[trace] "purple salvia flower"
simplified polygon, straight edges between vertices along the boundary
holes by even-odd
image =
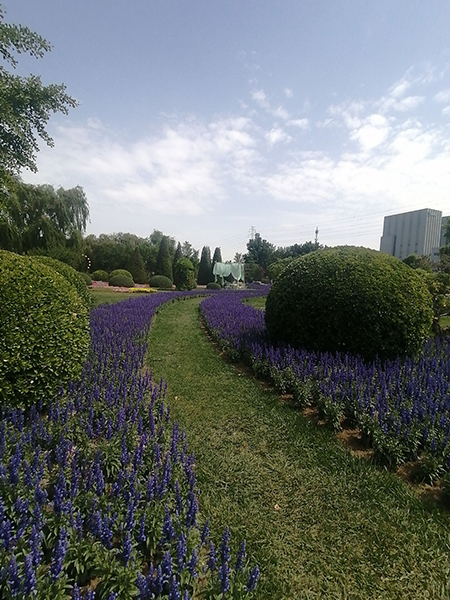
[[[228,563],[226,562],[220,564],[219,571],[219,579],[221,584],[221,588],[222,594],[224,594],[230,589],[230,585],[229,576],[231,571]]]
[[[76,583],[75,583],[73,588],[72,595],[72,600],[82,600],[81,595],[80,589]]]
[[[53,557],[50,571],[53,581],[57,581],[62,571],[63,566],[63,562],[68,548],[67,533],[65,528],[63,527],[60,532],[57,544],[53,554]]]
[[[189,528],[196,526],[196,519],[198,511],[198,505],[196,497],[194,492],[191,490],[188,492],[187,503],[186,526]]]
[[[201,546],[204,546],[210,535],[209,522],[209,517],[206,521],[202,531],[201,538]]]
[[[256,586],[260,576],[260,571],[258,566],[257,565],[251,569],[246,587],[248,591],[254,591],[256,588]]]
[[[217,569],[217,560],[214,545],[212,541],[210,541],[209,544],[209,548],[207,566],[210,571],[213,572]]]
[[[24,571],[23,592],[27,595],[31,595],[36,586],[37,583],[35,570],[33,564],[33,558],[29,553],[25,558],[24,565]]]
[[[169,581],[170,578],[173,572],[173,563],[172,558],[169,551],[166,551],[163,558],[161,565],[162,574],[163,574],[164,581]]]
[[[245,540],[241,543],[237,556],[237,558],[235,566],[235,572],[237,573],[243,570],[244,562],[246,554],[246,542]]]
[[[223,535],[220,548],[221,559],[222,563],[226,563],[229,562],[230,558],[230,550],[229,546],[230,534],[228,526],[227,525]]]
[[[10,587],[11,593],[14,596],[20,592],[21,582],[18,571],[16,560],[14,554],[10,560],[8,571],[8,582]]]
[[[187,568],[191,576],[191,577],[196,578],[198,575],[197,567],[198,563],[198,557],[195,547],[192,552],[191,558],[189,560],[187,564]]]
[[[122,559],[125,565],[125,567],[128,563],[131,555],[132,549],[132,545],[131,536],[129,531],[126,531],[123,547],[122,555]]]
[[[167,541],[169,542],[176,537],[174,528],[168,505],[166,505],[165,517],[162,529],[163,541]]]
[[[181,600],[181,597],[179,585],[177,580],[175,576],[173,576],[171,582],[169,592],[169,600]]]
[[[176,552],[176,556],[178,568],[178,572],[182,572],[181,571],[185,563],[186,553],[187,552],[186,537],[183,531],[180,535],[177,545]]]

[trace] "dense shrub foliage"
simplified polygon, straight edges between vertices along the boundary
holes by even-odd
[[[80,374],[89,344],[89,310],[75,288],[64,276],[35,258],[21,256],[0,250],[0,398],[3,405],[16,406],[28,406],[40,401],[45,403],[60,385]]]
[[[0,425],[0,598],[33,598],[59,600],[132,600],[215,598],[247,598],[255,587],[259,572],[257,567],[249,569],[243,542],[236,558],[232,560],[228,527],[216,547],[210,538],[208,522],[198,516],[198,494],[193,456],[188,452],[185,434],[170,418],[170,409],[164,402],[166,386],[143,371],[149,327],[156,308],[175,296],[171,293],[153,295],[99,308],[91,312],[91,349],[80,379],[69,384],[64,394],[53,399],[45,415],[40,415],[41,404],[33,405],[28,413],[2,406]]]
[[[134,287],[134,283],[133,279],[123,274],[116,274],[112,276],[110,276],[109,282],[109,286],[114,286],[131,288]]]
[[[211,282],[206,285],[206,287],[207,289],[212,290],[218,290],[222,289],[222,287],[219,283],[213,282]]]
[[[116,269],[112,271],[111,271],[109,275],[109,280],[113,277],[118,276],[116,275],[120,275],[130,278],[128,279],[133,279],[132,275],[129,270],[123,269]]]
[[[171,290],[173,287],[172,280],[162,275],[154,275],[150,280],[149,285],[154,288],[159,289]]]
[[[433,314],[430,294],[420,276],[401,261],[391,256],[369,249],[350,247],[341,247],[317,251],[295,260],[282,271],[274,283],[268,295],[266,307],[266,323],[268,336],[274,341],[288,343],[296,347],[320,351],[342,351],[360,355],[367,359],[373,359],[377,356],[384,360],[417,354],[430,331]]]
[[[281,393],[292,393],[295,403],[302,408],[312,405],[318,407],[321,417],[338,430],[344,420],[360,429],[366,442],[374,448],[376,458],[395,467],[406,460],[418,460],[420,477],[430,482],[450,471],[450,338],[437,336],[426,341],[418,358],[407,358],[403,360],[366,362],[359,356],[341,353],[323,353],[294,348],[285,344],[273,345],[268,338],[265,327],[263,311],[242,303],[243,299],[256,295],[262,295],[263,291],[247,292],[224,292],[202,301],[201,308],[209,331],[235,360],[244,360],[251,366],[255,374],[269,378]],[[447,479],[450,487],[450,474]]]
[[[93,281],[102,281],[107,282],[109,279],[109,275],[106,271],[102,270],[97,270],[90,274]]]
[[[87,286],[91,286],[92,284],[92,279],[88,273],[80,273],[80,274],[83,278]]]
[[[191,290],[196,288],[197,286],[195,279],[194,267],[192,263],[189,259],[183,257],[176,262],[174,266],[174,284],[178,290]]]
[[[60,261],[48,256],[35,256],[33,259],[49,266],[65,277],[76,289],[85,304],[89,309],[92,305],[92,298],[87,286],[88,284],[84,276],[68,265]]]

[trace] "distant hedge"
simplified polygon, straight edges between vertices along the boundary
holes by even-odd
[[[133,288],[135,284],[132,278],[125,275],[119,273],[111,277],[110,278],[109,282],[109,286],[115,286],[122,287]]]
[[[211,282],[206,285],[206,289],[218,290],[222,289],[222,287],[219,283],[213,282]]]
[[[123,269],[114,269],[109,275],[109,280],[117,275],[121,275],[125,276],[134,281],[133,278],[132,274],[127,270]]]
[[[62,384],[80,375],[89,345],[89,310],[73,285],[61,274],[35,257],[26,257],[0,250],[0,401],[6,405],[28,407],[41,400],[45,404]]]
[[[106,271],[102,270],[97,270],[91,273],[91,277],[93,281],[102,281],[107,282],[109,279],[109,275]]]
[[[68,280],[76,289],[85,304],[89,309],[92,305],[92,297],[87,286],[88,284],[84,276],[69,265],[48,256],[33,256],[32,258],[54,269]]]
[[[431,296],[419,275],[397,258],[370,249],[350,247],[339,247],[314,252],[295,260],[283,270],[273,284],[267,298],[265,316],[268,335],[273,340],[312,350],[351,352],[370,360],[378,356],[383,360],[417,354],[430,331],[433,314]]]
[[[173,286],[172,281],[168,278],[164,276],[160,275],[155,275],[151,278],[149,283],[150,287],[159,289],[172,290]]]

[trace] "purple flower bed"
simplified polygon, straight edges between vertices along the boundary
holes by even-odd
[[[0,598],[9,598],[138,599],[168,598],[172,600],[204,597],[245,598],[254,590],[259,574],[258,568],[249,569],[244,543],[234,563],[230,554],[228,529],[216,550],[209,536],[208,522],[199,527],[196,477],[193,456],[189,454],[185,434],[170,418],[170,408],[164,403],[166,385],[143,370],[150,324],[157,308],[169,300],[191,296],[197,292],[157,294],[97,308],[91,312],[91,350],[80,381],[74,382],[56,398],[27,412],[2,407],[0,425]]]
[[[251,365],[255,373],[270,378],[282,393],[292,393],[295,401],[300,407],[317,406],[321,414],[333,427],[338,428],[344,420],[360,429],[365,439],[375,450],[376,457],[395,467],[406,460],[419,460],[425,478],[432,481],[450,470],[450,339],[443,337],[432,338],[426,343],[420,356],[416,359],[399,360],[383,363],[378,362],[368,363],[353,355],[310,352],[282,345],[272,346],[266,335],[263,311],[242,303],[242,299],[258,293],[221,293],[204,300],[201,307],[208,328],[215,338],[229,351],[232,358],[244,360]]]

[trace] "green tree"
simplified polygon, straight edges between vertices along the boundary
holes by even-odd
[[[197,275],[199,267],[199,251],[193,248],[193,246],[186,240],[182,245],[182,252],[183,256],[189,259],[192,263],[194,267],[195,275]]]
[[[140,253],[139,247],[137,245],[132,252],[130,259],[128,263],[128,269],[132,275],[134,282],[141,284],[144,284],[148,282],[148,278],[145,269],[144,263]]]
[[[21,77],[8,71],[3,64],[0,68],[0,179],[5,180],[5,173],[17,174],[25,167],[36,172],[36,154],[39,150],[37,136],[53,147],[53,141],[45,129],[51,113],[61,112],[67,115],[68,109],[77,105],[77,101],[67,94],[65,84],[44,85],[38,76]],[[0,5],[0,56],[4,63],[14,70],[17,65],[16,54],[26,53],[36,58],[42,58],[51,48],[49,42],[39,35],[23,25],[8,24],[4,22],[4,10]]]
[[[211,282],[214,281],[214,277],[212,273],[211,256],[210,250],[209,246],[204,246],[202,249],[197,278],[198,285],[206,285]]]
[[[169,236],[163,236],[160,243],[159,250],[156,262],[156,266],[155,270],[156,274],[164,276],[173,281],[172,260],[171,261],[170,249],[171,245]]]
[[[61,187],[57,191],[50,185],[35,186],[23,183],[16,178],[14,182],[10,179],[11,184],[7,192],[8,200],[0,211],[0,247],[4,249],[18,253],[37,253],[46,254],[70,263],[69,257],[73,254],[73,259],[77,264],[81,261],[82,249],[82,235],[85,231],[89,215],[89,208],[86,196],[83,190],[80,186],[67,190]]]
[[[260,234],[256,232],[255,238],[247,243],[247,252],[245,255],[245,263],[254,263],[260,266],[266,274],[269,265],[276,259],[275,251],[276,253],[275,246],[266,240],[261,238]]]
[[[433,269],[429,256],[418,256],[415,254],[411,254],[403,259],[403,262],[409,266],[414,269],[421,269],[430,273]]]
[[[174,282],[176,286],[175,279],[175,266],[178,260],[182,258],[183,256],[181,244],[182,243],[178,242],[176,250],[174,256],[172,264],[172,266],[174,274]]]
[[[190,290],[195,289],[196,285],[194,273],[194,267],[191,261],[188,258],[182,257],[176,262],[174,269],[174,283],[178,291],[179,290]]]
[[[214,268],[214,264],[217,262],[220,263],[224,262],[222,260],[221,249],[218,247],[216,247],[214,253],[212,261],[212,265]]]

